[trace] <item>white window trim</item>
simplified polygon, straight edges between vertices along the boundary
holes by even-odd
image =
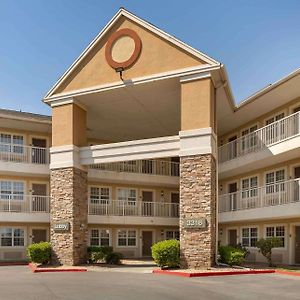
[[[22,226],[12,226],[6,225],[8,226],[0,226],[0,229],[4,228],[15,229],[20,229],[24,230],[24,246],[2,246],[1,244],[1,240],[0,240],[0,249],[23,249],[27,247],[27,232],[26,227]],[[1,237],[0,235],[0,239],[1,239]]]
[[[24,143],[23,146],[29,145],[27,143],[26,134],[18,132],[10,131],[0,130],[0,134],[6,134],[13,135],[22,136],[23,138]]]
[[[293,114],[293,110],[298,107],[300,107],[300,102],[298,102],[290,106],[288,112],[289,110],[289,115]]]
[[[100,188],[98,189],[104,188],[108,188],[109,190],[109,198],[108,205],[112,205],[112,188],[111,186],[103,185],[99,185],[92,184],[88,185],[88,201],[90,205],[91,188]],[[99,205],[101,205],[100,203]]]
[[[119,201],[118,194],[118,190],[120,189],[135,190],[136,192],[136,198],[135,205],[131,205],[134,206],[138,205],[138,203],[139,199],[140,201],[139,197],[140,193],[139,195],[139,189],[132,187],[121,187],[117,186],[115,191],[116,193],[116,200]]]
[[[177,229],[170,229],[168,228],[164,230],[164,240],[168,239],[167,238],[167,231],[172,231],[173,232],[173,236],[174,236],[174,232],[177,231],[179,232],[179,239],[180,237],[180,232],[179,228]]]
[[[108,230],[109,232],[109,245],[111,248],[112,244],[112,230],[109,228],[105,228],[93,227],[88,229],[88,237],[89,235],[88,244],[90,246],[92,246],[90,242],[91,240],[91,234],[92,230],[96,230],[100,231],[103,230]],[[97,245],[99,246],[94,246],[97,247],[101,247],[101,245]],[[99,241],[101,239],[100,235],[99,237]]]
[[[242,241],[243,237],[242,233],[243,229],[256,228],[257,228],[257,240],[261,239],[260,238],[260,233],[259,226],[255,225],[246,225],[248,226],[244,226],[240,227],[240,244],[244,247],[246,247],[248,249],[257,249],[257,247],[249,246],[250,247],[244,246],[243,246]]]
[[[27,182],[25,180],[9,179],[1,178],[0,181],[0,185],[2,181],[3,182],[6,182],[4,181],[11,182],[22,182],[24,187],[23,200],[16,200],[17,201],[23,201],[27,200],[25,199],[28,194],[27,186]],[[14,200],[16,199],[11,199],[11,201],[16,201]],[[0,190],[0,196],[1,194],[1,188]]]
[[[271,223],[273,224],[264,224],[263,229],[263,235],[265,239],[267,238],[266,233],[266,228],[269,227],[277,227],[281,226],[284,227],[285,236],[284,237],[284,247],[277,247],[273,249],[278,250],[287,250],[287,246],[288,240],[287,241],[288,230],[287,232],[288,227],[287,224],[275,224]]]
[[[287,166],[281,166],[283,167],[279,167],[274,169],[270,169],[266,171],[265,170],[263,174],[263,178],[264,186],[266,186],[267,185],[266,180],[266,174],[271,173],[275,173],[277,171],[284,170],[285,177],[283,181],[283,182],[287,181],[288,175],[288,170]]]
[[[119,248],[129,248],[133,249],[138,248],[139,232],[139,230],[135,228],[117,228],[116,233],[116,247]],[[135,231],[136,233],[136,244],[135,246],[131,246],[125,245],[127,246],[121,246],[118,244],[119,240],[118,232],[120,231],[127,231],[126,236],[126,243],[128,243],[128,231]]]
[[[287,109],[284,109],[282,110],[272,114],[267,117],[263,119],[263,122],[264,126],[267,126],[266,122],[268,122],[266,121],[272,118],[275,118],[276,116],[281,114],[284,113],[284,117],[288,116],[287,115]]]
[[[259,124],[259,122],[255,122],[257,123],[253,123],[252,125],[246,126],[240,129],[239,133],[239,137],[240,137],[244,136],[242,134],[242,132],[246,130],[250,130],[251,127],[257,126],[257,129],[256,130],[260,129]],[[249,131],[248,135],[250,133]]]

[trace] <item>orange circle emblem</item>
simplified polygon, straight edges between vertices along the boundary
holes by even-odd
[[[125,29],[121,29],[112,34],[109,38],[106,45],[105,52],[106,61],[112,68],[116,69],[121,67],[125,69],[129,67],[134,64],[140,55],[141,49],[142,44],[140,39],[136,32],[130,29],[126,28]]]

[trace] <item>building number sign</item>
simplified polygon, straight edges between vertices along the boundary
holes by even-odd
[[[185,219],[184,222],[184,228],[205,228],[207,226],[207,222],[205,218],[193,218],[189,219]]]

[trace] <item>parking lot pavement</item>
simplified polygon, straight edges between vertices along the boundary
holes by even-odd
[[[56,273],[32,273],[27,266],[14,266],[10,267],[0,267],[0,300],[13,300],[17,299],[34,300],[78,299],[83,300],[97,299],[110,300],[121,299],[140,300],[157,299],[155,300],[172,299],[195,299],[199,300],[203,299],[208,300],[231,299],[229,300],[260,299],[268,300],[285,299],[291,300],[299,299],[300,291],[300,278],[291,276],[273,274],[261,275],[223,276],[218,277],[186,278],[164,275],[158,275],[146,273],[124,272],[116,272],[112,270],[108,272]]]

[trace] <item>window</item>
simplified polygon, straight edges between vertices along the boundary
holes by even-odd
[[[258,128],[257,124],[253,126],[248,128],[242,131],[241,145],[242,151],[246,150],[250,148],[250,149],[256,146],[257,144],[257,135],[255,132]]]
[[[126,247],[127,246],[132,247],[136,246],[136,239],[137,237],[136,230],[129,230],[123,229],[125,230],[118,230],[118,246],[122,247]]]
[[[275,122],[281,120],[279,119],[283,119],[285,116],[285,114],[284,113],[280,113],[280,114],[274,116],[266,120],[266,125],[269,125]]]
[[[24,184],[23,182],[11,181],[0,181],[0,189],[1,199],[5,199],[22,200],[24,199]]]
[[[14,135],[2,133],[0,135],[0,152],[9,152],[18,153],[22,154],[23,152],[24,139],[23,136],[18,135]]]
[[[0,228],[0,243],[2,247],[17,247],[24,246],[24,231],[23,229],[15,228]]]
[[[118,195],[118,199],[119,201],[123,201],[127,203],[129,205],[136,205],[137,195],[137,194],[135,189],[124,188],[120,188],[117,193]]]
[[[266,174],[266,193],[268,194],[277,192],[286,190],[285,189],[285,183],[284,185],[285,176],[285,171],[284,169],[280,169],[282,170],[273,171]]]
[[[280,238],[282,242],[282,246],[280,247],[285,247],[285,227],[283,226],[269,226],[267,227],[266,228],[266,238],[276,237]]]
[[[258,228],[254,227],[252,228],[243,228],[242,231],[242,246],[247,247],[256,247],[256,243],[258,238]]]
[[[92,229],[90,233],[90,245],[93,246],[109,246],[110,244],[110,234],[109,230],[105,229]]]
[[[283,121],[276,123],[275,122],[280,120],[284,118],[285,116],[284,112],[274,116],[266,120],[266,125],[270,125],[266,128],[266,140],[267,144],[270,144],[276,142],[282,138],[285,134],[285,128],[284,123]]]
[[[178,240],[180,239],[180,235],[178,230],[167,230],[166,233],[166,240],[174,239]]]
[[[255,197],[257,196],[258,178],[256,175],[255,177],[253,177],[247,178],[242,180],[242,198],[246,198]]]
[[[95,204],[108,204],[110,199],[110,189],[107,187],[90,187],[90,203]]]

